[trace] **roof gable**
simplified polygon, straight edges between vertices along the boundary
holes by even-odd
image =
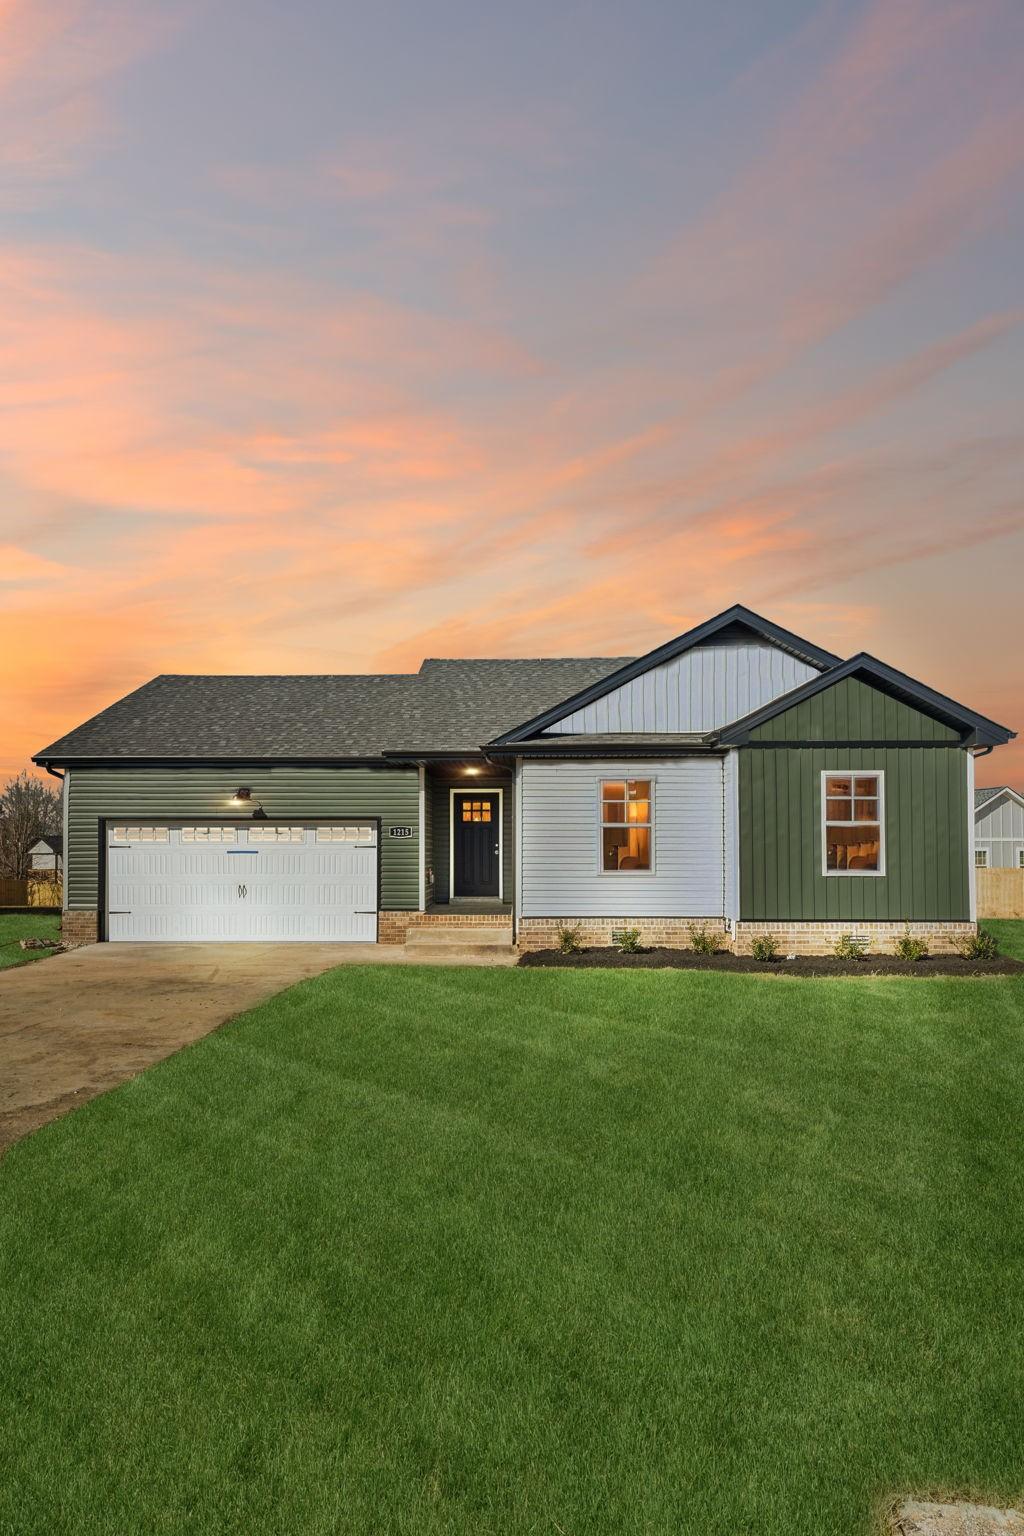
[[[920,683],[864,652],[728,727],[721,735],[722,744],[737,744],[756,740],[801,741],[835,740],[852,741],[944,741],[975,745],[1000,745],[1011,739],[1015,733]]]
[[[492,745],[503,746],[534,738],[583,711],[600,700],[687,653],[716,640],[720,642],[738,638],[759,639],[804,666],[819,672],[837,665],[840,659],[739,604],[729,609],[639,658],[631,661],[551,708],[493,739]]]
[[[1024,796],[1008,786],[999,786],[992,788],[976,790],[975,795],[975,815],[977,816],[994,808],[999,800],[1005,796],[1024,808]]]

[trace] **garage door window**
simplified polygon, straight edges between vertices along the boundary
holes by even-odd
[[[236,839],[236,832],[234,828],[229,826],[198,826],[194,827],[181,827],[181,842],[186,843],[233,843]]]
[[[363,825],[349,825],[347,826],[318,826],[316,830],[316,842],[342,842],[365,846],[374,846],[374,827]]]
[[[116,844],[145,843],[169,843],[169,828],[165,827],[139,826],[117,826],[112,829],[111,836],[111,841]]]
[[[249,825],[248,830],[248,839],[250,843],[305,843],[305,828],[301,826],[265,826]]]

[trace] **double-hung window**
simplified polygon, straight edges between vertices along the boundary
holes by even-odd
[[[974,860],[976,868],[988,868],[988,848],[975,848],[975,856]]]
[[[882,772],[864,771],[860,772],[826,772],[822,774],[823,874],[828,875],[880,875],[884,873],[884,776]]]
[[[653,814],[652,785],[651,780],[603,780],[600,785],[601,805],[601,871],[606,872],[633,871],[650,871],[652,867]]]

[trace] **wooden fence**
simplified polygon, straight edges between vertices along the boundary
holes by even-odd
[[[991,867],[976,869],[977,887],[977,908],[979,918],[1011,918],[1024,919],[1024,868]]]
[[[24,908],[33,907],[59,908],[62,903],[62,883],[60,877],[54,878],[48,871],[25,879],[0,878],[0,907]]]

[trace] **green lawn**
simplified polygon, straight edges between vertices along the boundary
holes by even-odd
[[[870,1529],[882,1499],[896,1490],[957,1490],[1004,1502],[1024,1495],[1024,1203],[1021,1199],[1024,987],[1021,981],[794,981],[704,974],[345,968],[284,993],[206,1040],[13,1148],[0,1167],[0,1532],[187,1533],[530,1536],[846,1536]]]
[[[984,919],[979,926],[991,932],[996,939],[1002,953],[1016,959],[1024,961],[1024,921],[1012,920]]]
[[[0,914],[0,970],[29,962],[48,955],[49,951],[24,951],[19,948],[19,939],[32,937],[51,938],[55,944],[59,942],[60,918],[54,915],[37,915],[29,913]]]

